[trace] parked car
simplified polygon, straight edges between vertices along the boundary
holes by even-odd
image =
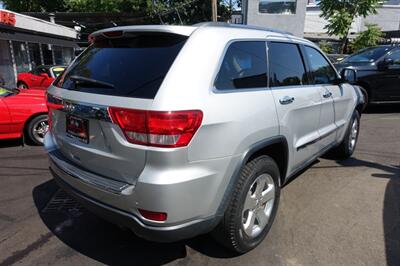
[[[60,66],[42,65],[35,68],[31,71],[18,74],[17,80],[17,87],[21,89],[26,89],[30,88],[41,89],[46,90],[57,77],[63,72],[66,67],[64,66]]]
[[[333,64],[338,63],[344,60],[347,56],[348,55],[340,54],[327,54],[328,59],[333,63]]]
[[[95,32],[90,36],[92,43],[48,90],[48,104],[50,108],[50,129],[45,138],[45,145],[50,158],[50,168],[57,183],[90,210],[115,223],[129,228],[145,239],[164,242],[176,241],[212,231],[217,240],[238,253],[244,253],[255,247],[264,239],[272,224],[277,210],[281,187],[318,157],[333,149],[342,158],[351,157],[357,142],[363,98],[358,88],[348,84],[346,78],[354,82],[355,70],[344,69],[340,77],[325,55],[312,42],[286,34],[256,27],[212,23],[193,26],[135,26],[119,27]]]
[[[9,89],[0,86],[0,139],[24,138],[33,144],[42,145],[45,133],[47,132],[48,125],[47,118],[47,111],[45,91],[41,90],[31,90]]]
[[[400,103],[400,46],[396,45],[383,45],[362,50],[348,57],[335,65],[339,72],[341,69],[351,67],[357,71],[357,80],[356,84],[360,86],[366,100],[366,105],[370,103]]]

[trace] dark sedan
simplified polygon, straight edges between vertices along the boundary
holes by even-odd
[[[357,70],[357,85],[361,86],[365,97],[366,103],[400,103],[400,46],[386,45],[368,48],[360,51],[348,57],[339,63],[334,64],[339,72],[344,68],[347,67],[353,68]]]

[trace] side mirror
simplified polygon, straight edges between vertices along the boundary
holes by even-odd
[[[389,58],[385,58],[384,60],[380,61],[380,63],[378,63],[378,68],[382,70],[387,69],[389,66],[394,64],[394,63],[393,59]]]
[[[390,58],[385,58],[383,62],[385,66],[393,65],[394,64],[394,60]]]
[[[340,71],[341,78],[341,83],[348,83],[352,84],[356,82],[357,80],[357,74],[355,69],[349,68],[345,68]]]
[[[49,78],[48,74],[44,73],[42,73],[38,76],[45,78]]]

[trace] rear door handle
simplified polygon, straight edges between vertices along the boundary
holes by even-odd
[[[295,98],[294,97],[287,96],[283,97],[283,98],[279,100],[280,104],[285,105],[289,104],[293,102],[294,102]]]
[[[325,92],[327,93],[323,94],[323,97],[326,98],[330,98],[332,95],[332,93],[330,92]]]

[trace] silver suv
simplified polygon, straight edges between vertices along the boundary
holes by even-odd
[[[263,240],[270,228],[277,210],[281,187],[294,176],[320,156],[333,148],[337,156],[344,158],[351,156],[356,146],[363,98],[358,88],[345,82],[355,80],[355,72],[346,68],[340,76],[323,53],[312,42],[284,33],[260,28],[207,23],[193,26],[136,26],[120,27],[98,31],[90,36],[91,45],[73,62],[48,90],[49,121],[50,129],[45,138],[45,145],[50,157],[50,167],[57,183],[90,210],[114,223],[129,228],[137,235],[149,240],[166,242],[179,240],[210,232],[223,244],[237,252],[244,253],[255,247]]]

